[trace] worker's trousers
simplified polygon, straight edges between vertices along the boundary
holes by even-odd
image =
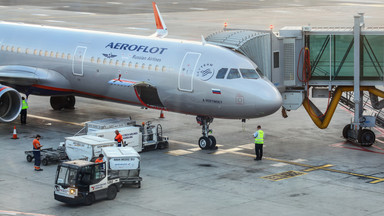
[[[40,157],[40,151],[33,151],[35,162],[34,160],[35,169],[39,169],[40,167],[41,160]]]
[[[20,116],[21,124],[26,124],[27,114],[27,109],[22,109],[20,113]]]
[[[256,159],[257,159],[261,160],[263,155],[263,144],[255,144],[255,149]]]

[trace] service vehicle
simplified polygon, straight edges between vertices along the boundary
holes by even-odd
[[[124,183],[137,183],[140,189],[142,179],[139,175],[140,169],[140,156],[132,147],[107,147],[102,149],[105,155],[102,163],[97,163],[89,161],[83,160],[66,161],[58,165],[56,173],[54,192],[54,198],[59,201],[70,204],[81,204],[90,205],[96,200],[103,199],[114,200],[118,192]]]

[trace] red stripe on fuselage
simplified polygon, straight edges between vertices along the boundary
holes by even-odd
[[[126,100],[119,99],[117,98],[109,97],[102,95],[95,94],[81,91],[69,89],[59,88],[35,84],[31,86],[38,88],[49,90],[56,91],[72,93],[74,93],[82,95],[88,95],[94,97],[102,98],[114,101],[116,101],[133,104],[136,105],[140,105],[142,104]]]
[[[0,87],[0,92],[5,89],[7,88],[11,88],[6,86],[1,88]]]

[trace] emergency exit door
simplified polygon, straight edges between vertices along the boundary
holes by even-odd
[[[193,80],[195,73],[197,63],[201,55],[200,53],[188,52],[184,57],[179,71],[178,84],[178,89],[181,91],[192,92],[193,90]]]
[[[83,66],[85,55],[87,48],[88,47],[81,46],[77,46],[74,53],[73,61],[72,66],[72,70],[73,74],[79,76],[83,76]]]

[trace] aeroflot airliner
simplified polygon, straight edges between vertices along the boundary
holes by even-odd
[[[216,146],[216,140],[210,133],[209,125],[214,117],[232,119],[247,119],[270,115],[279,109],[282,103],[282,98],[279,92],[271,82],[263,77],[256,65],[246,57],[226,48],[207,44],[204,39],[200,42],[165,39],[167,29],[155,3],[153,5],[157,29],[155,34],[148,37],[102,32],[2,22],[0,24],[0,91],[0,121],[7,122],[15,120],[20,112],[22,103],[20,93],[27,94],[51,96],[50,102],[53,109],[74,108],[75,96],[80,96],[193,115],[197,115],[197,121],[202,127],[203,135],[198,142],[201,149],[208,149]]]

